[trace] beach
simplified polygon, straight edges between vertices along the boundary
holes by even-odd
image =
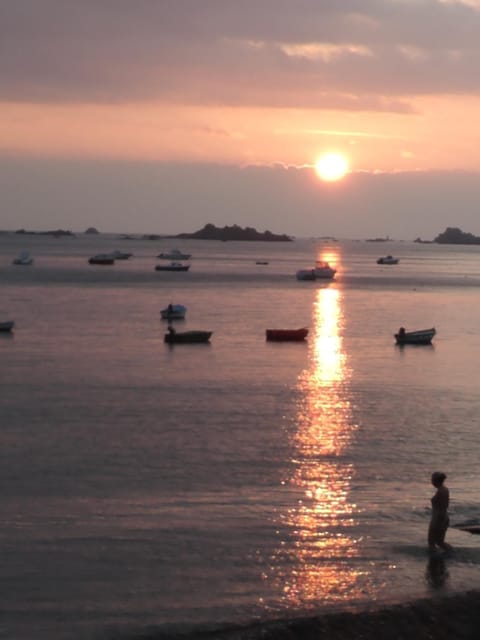
[[[421,601],[411,604],[405,604],[369,612],[332,614],[321,618],[315,618],[290,622],[283,628],[274,627],[262,631],[255,636],[244,636],[258,638],[284,640],[309,640],[315,638],[322,638],[336,640],[471,640],[477,639],[480,622],[480,595],[477,591],[461,595]]]
[[[480,623],[480,593],[476,591],[455,595],[422,600],[409,604],[401,604],[385,608],[353,612],[334,613],[318,617],[304,618],[256,626],[201,633],[194,638],[209,640],[374,640],[477,640]],[[173,640],[184,636],[152,633],[132,636],[136,640]]]
[[[198,640],[368,640],[476,640],[480,623],[480,593],[475,591],[465,593],[428,599],[381,608],[352,612],[333,613],[317,617],[311,617],[212,631],[206,631],[190,636]],[[157,633],[154,630],[128,636],[128,640],[179,640],[186,636],[179,634]],[[114,635],[111,639],[123,637]]]

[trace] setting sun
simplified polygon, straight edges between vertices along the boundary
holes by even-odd
[[[315,170],[317,174],[322,180],[329,181],[335,181],[344,177],[348,170],[348,162],[345,156],[337,153],[328,153],[319,158],[315,165]]]

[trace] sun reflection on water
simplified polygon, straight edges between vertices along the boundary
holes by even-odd
[[[282,544],[277,560],[283,560],[282,583],[283,598],[289,606],[303,606],[328,601],[346,601],[358,599],[364,592],[365,573],[354,560],[359,556],[358,545],[360,540],[355,538],[356,508],[349,496],[354,467],[347,453],[357,426],[353,422],[349,393],[350,370],[347,357],[343,348],[341,331],[344,320],[342,312],[342,293],[338,289],[322,288],[317,291],[313,312],[313,329],[310,333],[309,346],[310,367],[299,376],[297,388],[299,395],[296,417],[296,430],[292,437],[292,458],[294,472],[290,480],[292,490],[301,492],[301,497],[284,515],[284,522],[290,531],[290,539]]]

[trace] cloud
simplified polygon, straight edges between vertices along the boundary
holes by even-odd
[[[437,0],[239,0],[81,0],[16,0],[0,6],[0,101],[112,102],[159,101],[175,104],[251,105],[288,107],[384,110],[408,112],[410,108],[405,97],[415,94],[479,92],[478,69],[480,65],[480,13],[477,7],[465,2],[448,3]]]

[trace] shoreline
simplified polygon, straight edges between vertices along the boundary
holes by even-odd
[[[128,640],[212,640],[476,640],[480,627],[480,591],[471,591],[459,594],[438,595],[412,602],[384,606],[380,605],[364,610],[326,613],[306,617],[251,624],[247,626],[174,634],[153,630],[128,636]]]

